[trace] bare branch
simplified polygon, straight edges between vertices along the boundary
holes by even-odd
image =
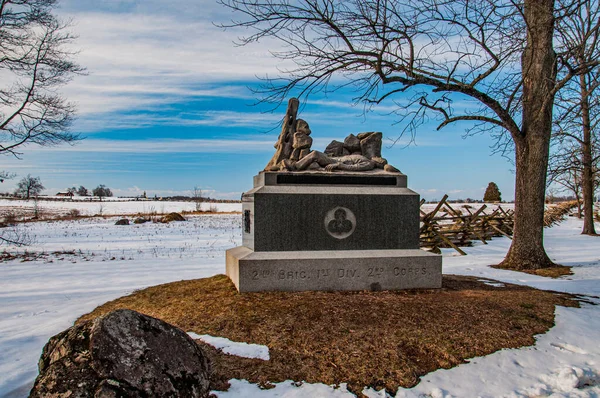
[[[52,12],[57,0],[27,0],[9,1],[0,2],[0,70],[3,74],[4,87],[0,87],[0,154],[11,154],[17,157],[21,154],[20,150],[27,144],[50,146],[65,143],[73,143],[82,138],[77,134],[69,132],[76,108],[59,95],[56,89],[68,82],[73,75],[84,73],[83,69],[69,59],[75,54],[67,48],[74,38],[67,30],[68,24],[58,21]]]

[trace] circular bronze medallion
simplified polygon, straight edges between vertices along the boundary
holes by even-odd
[[[354,232],[356,225],[356,218],[352,211],[347,208],[338,206],[328,211],[324,220],[324,226],[329,235],[337,239],[344,239],[350,236]]]

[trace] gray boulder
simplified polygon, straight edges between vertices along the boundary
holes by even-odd
[[[360,140],[360,144],[362,155],[370,159],[377,157],[381,158],[382,138],[382,133],[378,132],[370,133]],[[367,133],[362,133],[357,136],[360,138],[362,134],[366,134]]]
[[[29,397],[209,397],[209,364],[206,357],[198,345],[183,331],[160,320],[129,310],[115,310],[106,315],[75,326],[51,338],[44,348],[39,364],[39,373]]]
[[[117,225],[129,225],[129,220],[127,219],[120,219],[114,224]]]
[[[310,152],[310,148],[312,145],[313,139],[307,134],[303,132],[295,132],[293,140],[293,151],[290,159],[297,161],[308,155]]]
[[[344,155],[344,145],[343,143],[336,140],[333,140],[326,148],[324,152],[326,154],[329,156],[333,156],[335,157]]]
[[[354,134],[350,134],[345,138],[344,143],[344,148],[348,150],[351,153],[360,153],[361,151],[361,146],[360,141]]]
[[[362,139],[366,138],[372,134],[374,134],[374,132],[362,132],[357,134],[357,138],[360,140],[364,140]]]
[[[310,135],[311,133],[311,129],[310,129],[308,124],[305,120],[301,119],[297,119],[296,132],[298,132],[302,133],[306,135]]]
[[[313,140],[310,136],[303,133],[298,132],[294,134],[293,143],[293,148],[295,149],[299,149],[310,148],[312,144]]]

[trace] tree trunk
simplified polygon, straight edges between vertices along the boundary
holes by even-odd
[[[583,214],[582,205],[583,202],[581,198],[581,190],[580,181],[583,179],[580,175],[580,171],[577,167],[573,167],[570,171],[570,177],[573,183],[572,187],[573,186],[572,190],[577,203],[577,216],[580,220]],[[574,162],[577,160],[573,160]]]
[[[552,122],[553,94],[556,78],[556,57],[552,42],[554,27],[554,0],[525,0],[524,15],[527,25],[527,44],[522,57],[523,92],[523,117],[521,134],[513,137],[515,141],[516,162],[515,203],[515,220],[513,241],[506,257],[499,267],[514,269],[536,269],[550,267],[554,265],[547,255],[543,245],[543,227],[545,190]]]
[[[583,131],[582,152],[583,173],[582,177],[583,207],[583,214],[584,222],[582,234],[592,235],[596,235],[594,224],[593,207],[594,182],[593,178],[592,165],[593,161],[592,155],[591,128],[589,108],[589,94],[586,82],[586,75],[580,75],[581,103]]]
[[[581,198],[580,189],[579,185],[575,182],[575,197],[577,204],[577,218],[581,219],[583,214],[582,203],[583,202]],[[575,176],[572,178],[578,178],[578,176],[576,172],[574,172]]]
[[[516,144],[516,173],[515,196],[515,220],[512,244],[506,257],[500,265],[501,268],[520,269],[536,269],[550,267],[554,265],[547,255],[543,245],[544,211],[544,198],[546,178],[546,169],[548,160],[549,140],[542,136],[536,136],[532,135],[526,140],[519,140]]]

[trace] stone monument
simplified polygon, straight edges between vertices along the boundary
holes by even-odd
[[[419,250],[419,195],[407,187],[407,177],[381,157],[382,134],[378,132],[351,134],[342,142],[334,141],[322,152],[311,150],[311,131],[307,122],[297,118],[298,100],[293,98],[289,102],[281,133],[275,146],[276,152],[263,171],[254,177],[254,188],[242,195],[243,237],[242,246],[228,250],[226,254],[226,273],[240,292],[328,290],[391,290],[441,287],[441,256]]]

